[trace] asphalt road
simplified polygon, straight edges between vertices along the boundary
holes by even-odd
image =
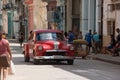
[[[10,75],[8,76],[8,80],[120,80],[120,65],[117,65],[108,63],[95,60],[87,59],[86,60],[80,59],[76,59],[74,63],[74,65],[67,65],[66,62],[57,63],[55,62],[40,62],[40,64],[38,65],[34,65],[32,62],[32,61],[28,63],[24,62],[22,51],[22,48],[19,47],[19,44],[15,43],[12,43],[10,44],[13,55],[13,61],[15,65],[16,73],[15,75]]]

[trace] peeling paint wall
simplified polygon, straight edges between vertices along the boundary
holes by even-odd
[[[47,15],[47,8],[46,7],[47,3],[42,1],[43,0],[34,0],[34,10],[33,14],[34,18],[34,29],[47,29],[48,28]]]

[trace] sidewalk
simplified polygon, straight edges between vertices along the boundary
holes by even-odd
[[[107,62],[120,65],[120,56],[117,56],[113,57],[112,55],[106,54],[101,54],[103,53],[99,54],[95,54],[97,55],[91,53],[91,54],[86,57],[89,58],[94,59]]]

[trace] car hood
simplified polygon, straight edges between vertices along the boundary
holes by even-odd
[[[65,41],[40,41],[35,43],[38,43],[36,44],[43,46],[44,49],[64,49],[68,46],[67,45]]]

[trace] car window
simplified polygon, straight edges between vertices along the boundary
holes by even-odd
[[[37,41],[46,40],[56,40],[54,41],[59,40],[64,40],[64,35],[63,37],[62,33],[56,33],[50,32],[52,33],[49,32],[47,33],[39,33],[36,35],[36,39]]]

